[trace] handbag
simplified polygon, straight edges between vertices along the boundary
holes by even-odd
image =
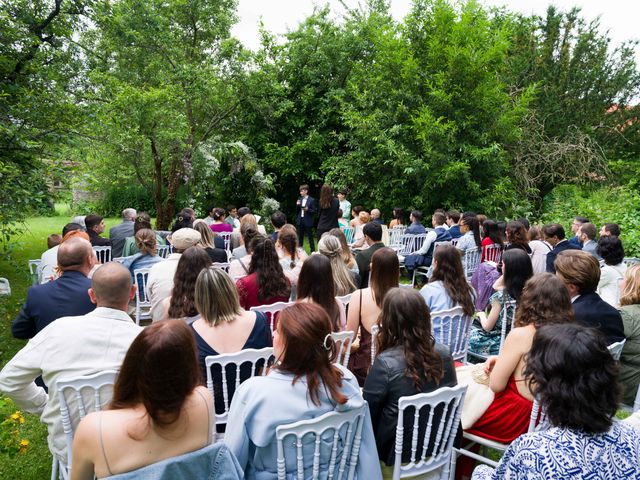
[[[484,372],[483,364],[465,365],[456,368],[456,372],[458,385],[466,385],[467,389],[461,415],[461,422],[463,430],[471,428],[476,422],[486,411],[494,400],[495,393],[489,388],[489,378]]]

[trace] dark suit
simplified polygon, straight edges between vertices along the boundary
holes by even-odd
[[[304,241],[305,232],[309,241],[309,243],[311,252],[315,250],[315,246],[312,231],[314,223],[313,215],[316,210],[315,200],[311,196],[307,196],[305,205],[306,209],[303,217],[303,209],[302,204],[303,198],[301,195],[297,201],[296,208],[297,206],[297,215],[298,237],[300,247],[303,247]]]
[[[618,310],[604,301],[596,292],[580,295],[573,303],[573,307],[576,321],[584,326],[598,329],[606,336],[608,345],[625,339],[624,329],[621,316]]]
[[[554,262],[558,254],[566,250],[581,250],[581,247],[574,245],[570,243],[566,239],[562,239],[547,255],[546,260],[546,271],[550,273],[556,273],[555,269]]]
[[[87,232],[90,238],[90,243],[91,241],[92,246],[111,246],[111,241],[107,239],[102,237],[94,231],[92,230],[88,230]]]
[[[578,247],[582,248],[583,245],[577,235],[572,237],[568,240],[570,244]]]
[[[361,281],[360,284],[360,288],[367,288],[368,286],[371,259],[374,253],[378,250],[386,246],[381,242],[376,242],[367,249],[358,252],[355,259],[358,266]]]
[[[81,273],[76,271],[65,271],[61,277],[45,284],[33,286],[28,289],[26,301],[12,324],[12,333],[15,338],[28,339],[33,337],[56,319],[67,316],[77,316],[84,315],[94,310],[96,305],[91,302],[87,291],[91,286],[91,280]]]
[[[116,258],[122,256],[123,249],[126,238],[134,235],[134,221],[123,221],[122,223],[111,228],[109,232],[109,238],[112,244],[112,258]]]

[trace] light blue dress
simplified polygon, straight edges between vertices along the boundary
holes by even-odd
[[[473,232],[469,231],[459,238],[459,239],[455,246],[460,251],[464,252],[468,249],[472,248],[477,247],[474,236]]]
[[[485,465],[478,466],[473,473],[472,480],[542,480],[548,479],[579,480],[587,479],[604,480],[640,479],[640,434],[632,427],[620,422],[614,422],[612,428],[607,432],[599,434],[590,434],[565,428],[552,428],[546,431],[525,434],[516,439],[509,447],[495,470]]]
[[[275,436],[277,426],[317,417],[331,411],[347,411],[365,404],[355,376],[345,368],[338,366],[343,373],[343,378],[341,391],[348,399],[344,405],[335,404],[328,396],[324,388],[320,388],[320,406],[315,405],[309,398],[306,378],[301,378],[292,385],[293,375],[275,370],[263,377],[254,377],[242,383],[234,396],[230,409],[224,441],[236,456],[240,465],[244,469],[245,479],[272,480],[277,478],[277,444]],[[370,416],[367,410],[363,427],[356,476],[362,480],[374,480],[382,478]],[[295,446],[285,445],[287,459],[295,459]],[[321,470],[327,459],[321,457]]]

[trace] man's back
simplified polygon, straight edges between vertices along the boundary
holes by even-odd
[[[607,303],[595,292],[582,295],[573,302],[573,307],[576,321],[585,326],[595,328],[601,331],[607,338],[608,345],[625,339],[624,329],[621,316],[618,310]]]
[[[370,265],[373,254],[378,250],[385,247],[382,242],[377,242],[372,244],[369,248],[361,251],[357,253],[356,258],[357,266],[358,264],[359,274],[361,279],[360,288],[367,288],[369,283],[369,279]]]
[[[113,227],[109,231],[109,238],[111,242],[112,250],[112,258],[116,258],[121,256],[123,251],[124,243],[126,238],[134,235],[134,221],[123,221],[122,223]]]
[[[546,271],[550,273],[555,273],[554,261],[561,252],[568,250],[581,250],[582,247],[571,244],[567,240],[563,239],[558,243],[555,246],[547,255],[546,262]]]
[[[149,299],[151,303],[151,315],[154,320],[160,320],[164,310],[162,303],[164,299],[170,297],[173,287],[173,279],[181,254],[173,253],[168,256],[166,260],[157,263],[150,270],[147,282],[147,288]]]

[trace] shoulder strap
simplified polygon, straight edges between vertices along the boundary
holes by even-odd
[[[248,269],[240,257],[238,260],[243,269],[244,269],[245,273],[249,274],[249,273]]]
[[[111,476],[113,475],[108,462],[104,445],[102,433],[102,422],[103,412],[99,412],[99,439],[102,452],[106,467],[109,474]]]
[[[211,421],[210,412],[211,408],[203,394],[198,390],[195,390],[203,401],[204,402],[207,413],[207,423],[208,427],[207,432],[207,445],[208,445],[212,442],[211,431],[211,426],[212,428]]]
[[[359,326],[361,323],[361,317],[362,309],[361,311],[362,303],[362,295],[363,289],[360,289],[359,292],[360,296],[359,294]]]

